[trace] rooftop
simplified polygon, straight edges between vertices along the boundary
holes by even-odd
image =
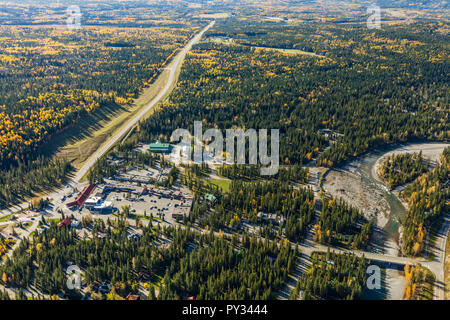
[[[170,144],[166,143],[162,143],[159,141],[156,142],[151,144],[150,143],[149,149],[151,152],[160,153],[170,153],[172,149],[172,147]]]

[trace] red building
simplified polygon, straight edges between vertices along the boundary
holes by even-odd
[[[67,227],[71,224],[71,220],[70,218],[66,218],[64,219],[60,222],[58,226],[61,228],[63,227]]]
[[[89,184],[89,185],[84,188],[84,189],[80,194],[75,201],[67,204],[68,207],[78,206],[81,207],[95,188],[95,185]]]

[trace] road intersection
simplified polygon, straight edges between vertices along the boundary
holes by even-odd
[[[318,244],[310,240],[307,240],[297,246],[301,250],[302,254],[310,256],[312,252],[318,251],[325,252],[330,249],[331,251],[352,253],[358,256],[363,256],[368,259],[383,263],[400,265],[421,263],[425,267],[431,270],[436,276],[436,281],[434,299],[444,300],[444,275],[445,247],[450,226],[450,218],[446,216],[440,232],[436,240],[434,248],[429,249],[434,251],[434,260],[428,261],[420,258],[400,257],[368,252],[338,248],[333,248]],[[169,77],[165,85],[156,97],[137,115],[126,124],[88,159],[74,177],[68,184],[72,188],[80,190],[87,184],[80,181],[88,173],[90,168],[130,131],[148,112],[167,96],[177,79],[177,70],[181,65],[186,55],[191,49],[201,38],[216,22],[213,21],[193,37],[189,42],[176,56],[166,69],[170,72]],[[52,199],[52,203],[56,211],[64,206],[62,199],[63,195],[67,192],[67,187],[62,187],[48,194],[47,197]],[[26,210],[30,207],[30,202],[26,202],[0,211],[0,218]],[[311,181],[315,181],[318,185],[320,172],[313,171],[310,176]],[[35,220],[29,228],[30,232],[36,230],[38,224]],[[320,190],[317,184],[314,190],[316,197]],[[18,223],[18,221],[11,221],[11,223]],[[28,221],[26,218],[19,221]]]

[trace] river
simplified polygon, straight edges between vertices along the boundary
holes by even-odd
[[[406,209],[396,196],[388,190],[388,188],[378,181],[373,175],[373,169],[378,159],[382,157],[386,154],[386,150],[379,150],[372,152],[364,157],[361,162],[361,165],[356,168],[356,171],[360,173],[363,181],[369,185],[373,186],[373,188],[377,188],[383,192],[385,198],[389,204],[390,212],[388,219],[388,223],[385,225],[384,230],[389,238],[394,238],[398,241],[398,232],[400,224],[400,220],[404,217],[406,213]]]
[[[381,220],[382,229],[374,232],[381,238],[380,246],[374,246],[373,251],[384,250],[386,254],[394,255],[398,253],[398,246],[400,221],[405,217],[407,210],[394,193],[388,190],[376,177],[377,166],[387,155],[403,153],[409,153],[422,151],[423,157],[431,160],[432,165],[436,165],[444,148],[450,145],[446,143],[425,142],[418,143],[399,144],[383,148],[375,149],[344,166],[340,171],[333,169],[329,175],[333,182],[328,186],[334,196],[342,196],[348,201],[353,199],[353,204],[358,206],[363,210],[369,210],[377,206],[377,199],[379,207],[374,209],[378,212],[377,219]],[[405,285],[403,270],[398,270],[394,267],[382,267],[381,289],[375,290],[365,290],[363,299],[374,300],[395,300],[402,299]],[[358,184],[358,188],[352,188],[351,183]],[[367,208],[361,207],[362,203],[367,205]],[[344,188],[348,192],[341,192]]]

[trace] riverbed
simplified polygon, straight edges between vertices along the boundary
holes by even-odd
[[[379,178],[377,173],[380,164],[387,155],[417,152],[422,151],[423,158],[431,160],[432,167],[437,165],[444,148],[450,146],[448,143],[423,142],[425,143],[411,143],[376,149],[341,167],[329,170],[324,179],[323,187],[326,193],[334,197],[341,198],[362,211],[368,219],[376,218],[376,223],[371,244],[367,251],[394,256],[398,256],[400,252],[399,241],[401,226],[400,222],[404,217],[407,210],[405,201],[398,199],[399,188],[390,192]],[[404,280],[399,270],[391,270],[387,269],[385,273],[385,282],[387,286],[384,291],[376,294],[371,293],[369,299],[383,296],[387,299],[402,299],[404,287]]]
[[[366,154],[360,158],[352,161],[340,168],[335,169],[331,169],[325,177],[323,186],[327,194],[338,198],[342,198],[354,206],[358,207],[365,215],[369,219],[376,218],[377,222],[376,226],[385,233],[387,239],[398,240],[400,221],[406,213],[405,203],[398,198],[398,192],[388,190],[388,189],[379,178],[377,172],[380,164],[386,156],[394,154],[418,152],[422,151],[423,157],[430,160],[433,166],[437,165],[441,154],[445,147],[450,146],[448,143],[439,143],[427,142],[425,143],[415,143],[400,145],[388,148],[378,149]],[[395,250],[388,250],[392,255]],[[387,247],[384,249],[391,249]]]

